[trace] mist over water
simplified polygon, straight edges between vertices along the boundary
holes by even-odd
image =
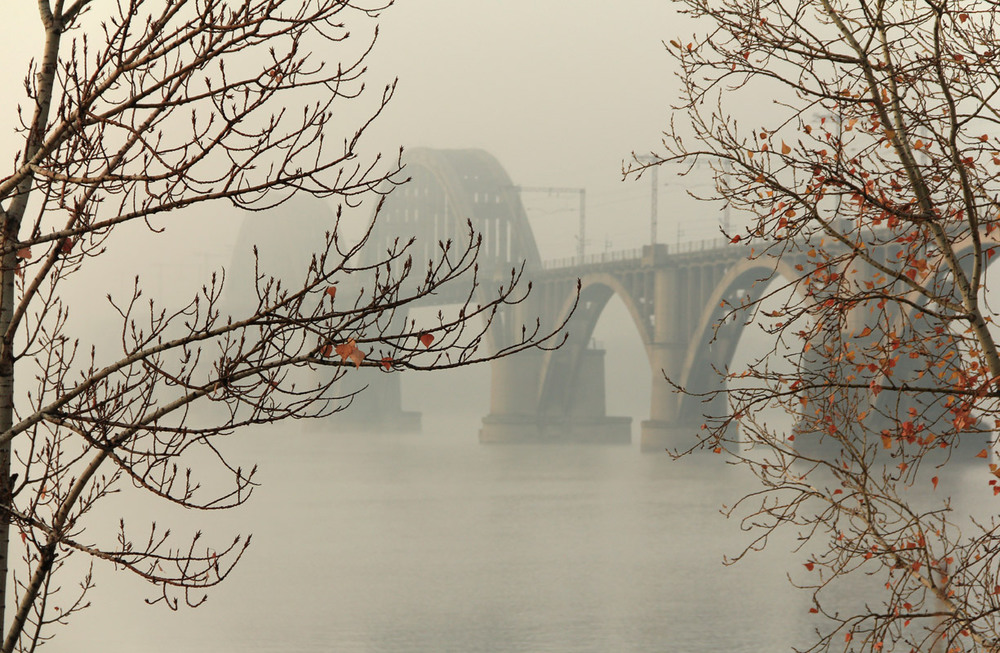
[[[722,556],[738,552],[746,538],[717,512],[721,504],[733,500],[741,485],[739,472],[703,458],[673,463],[666,454],[643,455],[629,446],[482,446],[477,443],[475,418],[426,416],[423,434],[357,434],[294,426],[244,433],[234,448],[237,458],[262,461],[262,486],[248,506],[227,515],[212,515],[207,535],[222,543],[228,533],[253,529],[253,545],[235,572],[199,609],[174,612],[141,604],[146,588],[124,574],[98,568],[94,606],[58,635],[54,650],[151,651],[374,651],[751,651],[786,650],[808,608],[808,596],[789,587],[782,570],[789,562],[782,547],[754,555],[736,567],[722,567]]]
[[[86,534],[99,540],[110,537],[122,512],[137,535],[152,519],[172,529],[181,542],[201,528],[207,544],[223,546],[237,533],[253,533],[252,545],[232,575],[198,608],[175,612],[142,603],[152,589],[127,573],[98,564],[92,607],[55,635],[52,650],[98,650],[110,652],[348,651],[398,653],[432,651],[779,651],[809,635],[809,595],[789,586],[785,571],[801,572],[802,554],[790,554],[791,542],[780,542],[732,567],[722,566],[724,556],[738,554],[749,539],[718,511],[752,486],[743,473],[708,455],[675,462],[665,453],[640,454],[637,423],[648,415],[651,370],[624,306],[617,299],[608,304],[594,334],[607,350],[606,378],[608,414],[633,416],[633,446],[555,445],[479,445],[478,430],[489,407],[489,369],[481,366],[445,373],[403,373],[403,408],[423,411],[422,433],[350,433],[332,421],[288,423],[238,432],[223,443],[233,464],[260,465],[259,487],[247,505],[232,511],[205,514],[174,510],[160,502],[125,494],[101,505]],[[61,579],[68,589],[76,579],[65,573]]]

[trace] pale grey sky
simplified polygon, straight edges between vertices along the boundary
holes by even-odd
[[[587,187],[588,252],[639,247],[649,242],[649,181],[621,182],[621,162],[633,151],[656,149],[676,88],[672,63],[660,43],[683,31],[681,19],[672,3],[649,0],[622,0],[612,3],[593,0],[400,0],[380,17],[380,39],[368,63],[369,102],[374,102],[382,86],[398,76],[399,84],[395,98],[367,141],[367,151],[393,152],[398,145],[446,148],[480,147],[496,155],[517,185]],[[17,91],[0,98],[0,111],[10,125],[29,57],[36,56],[41,46],[36,2],[19,0],[7,3],[0,39],[0,85]],[[715,236],[718,214],[684,197],[683,188],[694,180],[679,181],[662,171],[659,241],[672,243],[680,235],[687,240]],[[574,255],[577,230],[576,198],[530,197],[527,203],[545,259]],[[9,128],[0,135],[1,150],[11,156]],[[371,28],[372,24],[358,21],[358,36]],[[103,0],[95,4],[91,19],[99,18]],[[317,53],[334,62],[336,53]]]
[[[595,0],[402,0],[382,19],[382,35],[371,65],[372,76],[380,81],[398,74],[400,81],[396,98],[378,129],[379,143],[445,147],[482,147],[497,156],[517,185],[586,187],[588,191],[588,251],[630,248],[648,244],[649,190],[647,180],[621,183],[621,162],[631,151],[655,148],[669,119],[669,107],[676,89],[672,63],[660,42],[673,36],[681,23],[673,3],[648,0],[599,1]],[[572,255],[574,245],[564,232],[576,235],[575,198],[565,198],[561,204],[536,197],[527,202],[545,259]],[[695,207],[683,201],[679,187],[661,192],[661,214],[672,206]],[[715,229],[699,227],[695,216],[689,214],[682,227],[690,239],[697,234],[713,235]],[[676,238],[675,216],[661,215],[660,240]]]

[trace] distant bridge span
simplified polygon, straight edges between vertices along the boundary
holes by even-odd
[[[509,276],[511,268],[525,264],[525,278],[534,284],[530,297],[496,322],[489,333],[492,347],[508,343],[518,336],[522,324],[541,319],[543,327],[559,324],[574,302],[577,278],[582,282],[580,302],[567,330],[567,345],[552,352],[528,352],[493,362],[491,412],[483,419],[482,442],[571,439],[581,441],[628,441],[630,418],[606,416],[604,396],[604,351],[590,346],[593,329],[610,298],[617,295],[625,305],[647,353],[650,367],[635,374],[652,374],[650,419],[642,423],[642,445],[645,450],[677,445],[699,427],[706,412],[718,414],[725,406],[706,406],[698,400],[675,393],[663,377],[663,371],[676,382],[694,390],[707,390],[720,383],[712,368],[726,368],[734,353],[739,329],[723,328],[713,341],[714,326],[723,318],[721,302],[736,302],[773,271],[773,262],[748,261],[743,252],[721,240],[670,247],[665,245],[567,260],[556,265],[544,265],[516,188],[497,160],[483,150],[438,150],[415,148],[404,153],[405,172],[412,180],[389,195],[372,236],[377,249],[396,238],[416,237],[415,260],[434,258],[439,252],[437,242],[462,236],[468,219],[484,237],[479,259],[481,279]],[[461,292],[454,298],[439,294],[440,303],[456,302]]]

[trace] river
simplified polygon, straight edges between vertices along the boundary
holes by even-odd
[[[721,505],[737,496],[741,474],[711,458],[674,462],[665,454],[640,454],[636,446],[482,446],[476,440],[476,419],[426,417],[423,434],[349,434],[287,426],[238,435],[239,458],[260,459],[262,485],[246,508],[208,516],[206,536],[222,543],[231,533],[253,531],[253,544],[233,575],[201,607],[173,612],[142,603],[149,589],[126,574],[99,565],[93,606],[55,634],[52,650],[180,652],[288,652],[549,651],[783,651],[808,633],[808,596],[789,587],[784,571],[801,561],[779,545],[729,568],[722,565],[723,555],[738,552],[745,536],[718,512]],[[183,533],[184,516],[171,524]]]

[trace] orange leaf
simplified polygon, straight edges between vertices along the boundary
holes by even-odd
[[[732,237],[730,242],[732,243],[736,243],[740,242],[741,239],[741,235],[737,234],[736,235]]]
[[[979,139],[983,142],[988,142],[989,140],[989,136],[986,134],[984,134],[979,137]]]
[[[960,13],[959,16],[960,22],[965,23],[968,19],[968,14],[966,13]]]
[[[722,450],[722,448],[720,447],[716,447],[712,450],[716,454],[721,454]]]
[[[869,388],[873,395],[873,396],[877,397],[882,390],[881,384],[877,383],[874,379],[869,383]]]
[[[67,237],[63,239],[60,248],[61,253],[65,254],[69,254],[73,248],[75,243],[74,243],[73,239]]]
[[[322,347],[321,352],[320,352],[322,356],[327,357],[331,356],[333,352],[333,348],[331,344],[327,344]]]
[[[365,356],[363,352],[357,348],[355,339],[351,338],[347,342],[336,346],[335,349],[337,355],[341,356],[343,362],[350,360],[355,363],[356,368],[359,368]]]
[[[388,371],[392,369],[392,364],[393,362],[391,358],[387,356],[382,358],[381,363],[384,369]]]
[[[818,609],[814,607],[813,607],[809,609],[810,614],[811,613],[818,613]]]
[[[31,251],[30,247],[23,247],[18,249],[16,253],[16,257],[22,259],[26,259],[26,260],[31,258]]]
[[[424,333],[419,336],[419,340],[421,344],[428,348],[430,347],[434,340],[434,335],[429,333]]]
[[[351,354],[354,349],[356,349],[356,341],[352,338],[347,341],[347,342],[339,344],[335,348],[337,355],[341,356],[342,360],[346,360]]]
[[[865,337],[869,336],[872,332],[872,331],[867,325],[858,335],[857,337]]]
[[[336,286],[331,286],[326,289],[325,293],[331,297],[331,299],[335,298],[336,292]]]
[[[846,634],[845,632],[845,642],[850,642],[852,638],[852,634],[851,632],[847,632]]]
[[[988,457],[988,453],[986,449],[984,448],[975,456],[978,458],[984,458],[984,459]]]
[[[811,560],[810,562],[804,563],[804,565],[808,571],[812,571],[814,568],[814,564]]]
[[[936,489],[938,485],[939,479],[937,476],[933,476],[931,480],[934,489]]]
[[[992,258],[995,254],[995,250],[994,248],[990,248],[986,250],[987,259],[988,259]]]

